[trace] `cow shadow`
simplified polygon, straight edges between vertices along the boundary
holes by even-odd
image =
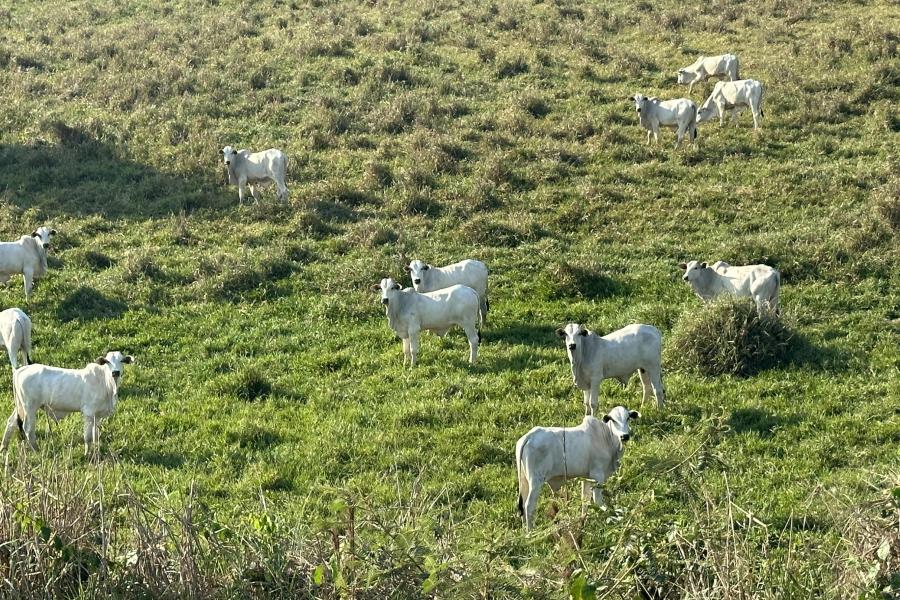
[[[128,306],[121,301],[106,296],[96,289],[86,286],[82,286],[69,294],[57,307],[57,317],[61,322],[82,321],[90,321],[100,319],[107,319],[118,318],[128,310]]]
[[[555,334],[555,327],[551,325],[545,325],[521,323],[515,323],[497,327],[490,324],[480,330],[483,344],[490,344],[501,342],[508,344],[520,344],[548,349],[561,345]]]
[[[114,145],[100,141],[90,131],[58,122],[50,127],[49,136],[52,141],[39,140],[29,144],[0,144],[0,177],[5,189],[0,199],[23,209],[38,209],[44,218],[98,215],[112,219],[142,219],[164,217],[174,213],[204,208],[224,208],[237,202],[237,194],[228,194],[219,170],[211,168],[209,173],[167,173],[128,158]]]

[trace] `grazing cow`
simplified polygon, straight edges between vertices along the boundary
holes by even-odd
[[[698,297],[707,302],[722,294],[729,294],[741,297],[749,297],[753,299],[759,312],[770,309],[779,314],[780,276],[779,271],[767,265],[732,266],[720,260],[709,268],[706,262],[691,261],[687,263],[680,263],[679,267],[684,270],[683,280],[688,283]]]
[[[419,335],[421,330],[429,330],[442,337],[455,325],[462,327],[468,339],[470,347],[470,364],[475,365],[480,336],[477,328],[480,302],[478,295],[473,289],[462,285],[457,285],[427,293],[419,293],[410,288],[403,289],[391,278],[383,278],[380,284],[372,285],[372,291],[380,291],[390,328],[403,340],[404,366],[410,357],[410,366],[415,366],[419,345]]]
[[[42,277],[46,274],[47,266],[47,252],[50,247],[51,237],[57,234],[56,230],[42,225],[29,236],[22,236],[18,241],[10,242],[0,242],[0,284],[5,284],[13,274],[23,274],[26,299],[28,301],[34,286],[34,280]]]
[[[20,349],[23,353],[25,366],[32,362],[30,354],[31,350],[31,343],[32,323],[29,317],[21,310],[17,308],[11,308],[0,312],[0,338],[7,350],[12,370],[14,371],[18,368],[17,359],[17,354]]]
[[[710,57],[701,56],[692,64],[677,71],[678,84],[689,84],[689,94],[691,93],[694,84],[715,77],[722,79],[728,78],[731,82],[739,79],[739,60],[733,53]]]
[[[116,351],[108,353],[82,369],[66,369],[37,364],[24,366],[14,371],[13,382],[15,406],[12,414],[9,418],[0,449],[6,450],[11,436],[17,429],[33,451],[37,449],[35,429],[37,412],[42,408],[57,421],[70,413],[81,412],[84,420],[85,455],[93,442],[99,444],[99,421],[113,413],[117,402],[117,392],[124,365],[134,363],[134,358]]]
[[[600,506],[604,503],[600,486],[618,469],[625,442],[630,438],[629,419],[638,419],[641,414],[618,405],[600,420],[592,416],[585,416],[579,426],[570,428],[556,427],[535,427],[518,440],[515,449],[519,493],[518,508],[529,532],[533,527],[535,510],[542,485],[547,482],[555,494],[568,479],[583,478],[590,481],[582,481],[582,498],[585,503],[592,497],[595,504]]]
[[[577,388],[583,391],[586,414],[594,415],[597,409],[599,387],[604,378],[615,378],[624,386],[635,371],[639,372],[643,388],[642,404],[650,398],[651,388],[660,410],[664,403],[664,389],[661,378],[661,358],[662,336],[657,328],[643,324],[632,324],[602,337],[576,323],[570,323],[564,328],[556,329],[556,335],[565,340],[574,383]]]
[[[279,200],[286,201],[288,197],[288,190],[285,183],[287,158],[281,150],[273,148],[260,152],[252,153],[245,149],[235,150],[230,146],[225,146],[220,152],[227,169],[229,184],[237,184],[239,188],[239,203],[243,202],[245,185],[249,184],[250,192],[254,199],[257,200],[256,188],[262,188],[274,182],[278,188],[277,195]]]
[[[697,123],[703,123],[718,116],[720,120],[720,126],[724,125],[725,110],[731,110],[731,122],[735,121],[739,112],[748,106],[751,110],[754,124],[754,129],[758,129],[758,119],[764,115],[762,107],[763,87],[759,81],[748,79],[727,82],[723,81],[717,82],[711,94],[701,106],[697,115]]]
[[[465,260],[442,267],[435,267],[418,260],[413,260],[406,268],[411,276],[414,289],[421,293],[429,292],[448,287],[456,284],[465,285],[475,290],[479,294],[481,322],[486,324],[489,305],[487,296],[488,270],[483,262],[475,260]]]
[[[689,99],[684,98],[662,101],[655,97],[648,98],[640,94],[636,94],[630,99],[634,102],[641,126],[647,130],[647,145],[652,134],[657,144],[660,126],[676,129],[676,139],[675,148],[677,149],[686,134],[690,134],[691,142],[695,144],[698,133],[696,126],[697,108],[694,102]]]

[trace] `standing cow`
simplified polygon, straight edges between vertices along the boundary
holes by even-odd
[[[634,102],[641,126],[647,130],[647,144],[650,143],[651,133],[657,144],[660,126],[676,129],[676,139],[675,148],[678,148],[685,135],[689,133],[692,144],[696,142],[697,135],[697,108],[694,102],[686,98],[662,101],[655,97],[646,97],[640,94],[636,94],[630,99]]]
[[[710,57],[701,56],[692,64],[677,71],[678,84],[689,84],[689,95],[692,91],[693,85],[713,77],[734,81],[739,79],[739,61],[737,56],[733,54],[726,54]]]
[[[285,183],[287,158],[281,150],[273,148],[260,152],[252,153],[245,149],[235,150],[230,146],[226,146],[220,151],[228,173],[228,184],[238,184],[239,192],[239,203],[243,202],[245,185],[249,185],[251,195],[257,200],[256,188],[262,188],[274,182],[278,188],[277,195],[279,200],[286,201],[288,197],[288,190]]]
[[[468,286],[478,293],[480,301],[480,314],[482,324],[486,323],[489,304],[487,295],[488,283],[488,269],[482,261],[468,259],[442,267],[435,267],[420,260],[413,260],[406,268],[412,279],[414,289],[421,293],[429,292],[459,284]]]
[[[47,252],[50,247],[52,236],[56,235],[56,230],[43,226],[33,231],[29,236],[22,236],[19,240],[12,242],[0,242],[0,284],[5,284],[13,274],[23,274],[26,301],[29,301],[34,285],[34,280],[43,277],[47,270]]]
[[[25,365],[31,364],[31,345],[32,323],[29,317],[21,310],[17,308],[11,308],[0,312],[0,340],[6,347],[13,372],[18,368],[17,356],[19,349],[23,352]]]
[[[763,86],[759,81],[748,79],[727,82],[723,81],[717,82],[711,94],[701,106],[697,115],[697,123],[703,123],[718,116],[720,120],[720,126],[724,125],[725,111],[731,110],[731,122],[735,121],[739,112],[745,108],[749,107],[752,113],[754,129],[759,129],[759,118],[764,116],[762,105],[763,97]]]
[[[624,386],[635,371],[639,372],[643,388],[642,404],[650,398],[651,390],[656,397],[658,408],[662,409],[664,402],[664,390],[661,377],[661,359],[662,335],[656,327],[644,324],[632,324],[602,337],[586,329],[578,323],[569,323],[565,328],[556,329],[556,335],[565,341],[575,386],[583,392],[586,414],[594,415],[597,411],[599,387],[605,378],[615,378]]]

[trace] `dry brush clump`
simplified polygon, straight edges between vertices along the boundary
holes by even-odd
[[[667,362],[685,370],[694,371],[707,376],[729,375],[749,376],[769,368],[785,364],[790,358],[790,352],[795,335],[792,327],[784,320],[770,311],[759,312],[750,298],[723,297],[699,307],[690,309],[681,318],[670,338],[667,350],[668,358]]]

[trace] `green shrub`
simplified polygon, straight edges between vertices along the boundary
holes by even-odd
[[[769,312],[759,314],[754,303],[748,298],[723,297],[699,308],[689,310],[684,313],[676,326],[667,349],[666,363],[685,370],[694,371],[707,376],[728,375],[748,376],[783,363],[788,359],[794,336],[793,330],[783,319]]]

